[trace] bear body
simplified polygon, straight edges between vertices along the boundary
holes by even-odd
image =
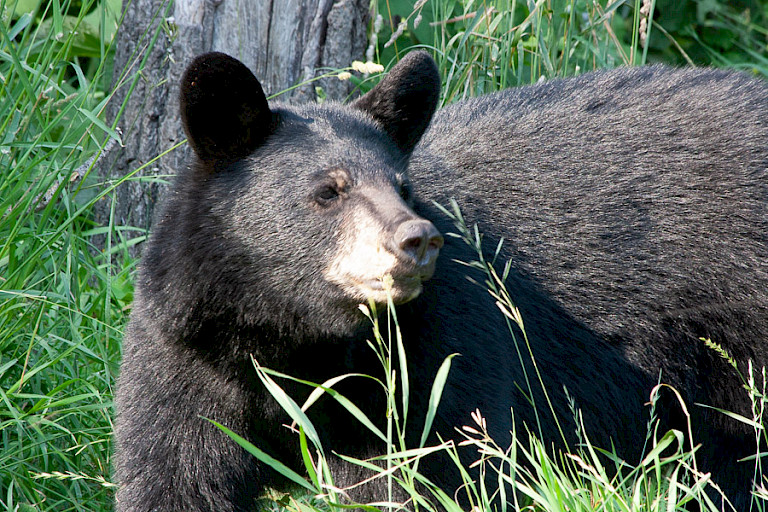
[[[419,52],[407,55],[377,87],[351,105],[269,106],[257,81],[240,62],[218,53],[201,56],[189,68],[182,84],[182,117],[197,160],[179,175],[144,254],[131,321],[127,330],[117,397],[118,511],[251,510],[262,488],[282,481],[202,417],[218,421],[291,467],[301,468],[297,438],[283,425],[291,421],[258,381],[250,356],[266,367],[318,383],[345,373],[381,374],[380,363],[367,345],[371,325],[357,307],[369,298],[384,303],[382,276],[390,275],[412,381],[409,424],[422,425],[433,377],[446,356],[456,353],[434,424],[438,433],[449,438],[479,408],[498,443],[508,443],[513,419],[535,429],[536,417],[522,387],[533,366],[520,362],[505,320],[486,289],[466,279],[483,277],[462,263],[477,259],[473,249],[455,237],[441,236],[457,230],[433,202],[445,205],[454,197],[469,224],[477,224],[489,255],[504,238],[499,261],[513,260],[506,285],[522,315],[535,357],[559,420],[574,431],[564,386],[582,412],[591,442],[637,462],[645,435],[649,392],[660,379],[678,388],[691,410],[702,466],[739,506],[748,502],[753,465],[736,460],[756,452],[750,429],[697,402],[750,416],[747,397],[733,369],[699,339],[710,338],[730,352],[744,370],[748,359],[765,366],[768,312],[768,86],[733,72],[652,67],[599,72],[468,100],[435,112],[440,82],[432,59]],[[377,440],[327,396],[308,411],[328,449],[357,457],[380,455]],[[343,383],[339,390],[381,425],[385,406],[380,389],[364,380]],[[440,458],[426,459],[419,468],[451,493],[459,483]],[[667,427],[685,428],[674,400],[662,400],[660,413]],[[387,494],[384,482],[374,481],[353,497],[361,501],[382,501]],[[542,405],[538,415],[544,440],[558,442],[558,427]],[[338,461],[339,486],[363,480],[368,474]],[[300,404],[310,389],[280,381]],[[534,386],[534,402],[546,403]]]

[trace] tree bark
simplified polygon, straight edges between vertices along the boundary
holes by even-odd
[[[110,120],[119,118],[118,127],[122,133],[122,147],[116,145],[100,159],[99,174],[106,180],[115,180],[144,167],[115,189],[112,199],[103,201],[96,210],[97,221],[105,225],[111,220],[116,226],[131,226],[144,230],[150,227],[155,207],[166,186],[159,178],[170,177],[187,162],[189,150],[186,144],[158,159],[152,160],[185,139],[178,112],[178,82],[188,62],[195,56],[208,51],[223,51],[243,61],[260,80],[268,96],[320,75],[323,68],[345,68],[354,60],[362,60],[365,49],[370,0],[177,0],[171,5],[168,0],[130,0],[118,37],[115,62],[115,95],[107,111]],[[280,101],[303,102],[316,100],[316,87],[322,87],[329,99],[342,100],[351,93],[351,84],[330,77],[298,87],[279,97]],[[138,255],[139,247],[131,250]],[[125,108],[119,113],[126,98]]]

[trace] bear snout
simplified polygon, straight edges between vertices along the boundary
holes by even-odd
[[[427,267],[434,266],[434,263],[444,243],[444,239],[440,233],[430,221],[423,219],[416,219],[403,222],[399,225],[394,234],[394,242],[401,254],[410,259],[419,267]]]
[[[386,304],[388,293],[396,305],[412,300],[422,292],[422,282],[429,280],[434,273],[439,253],[444,244],[443,236],[431,222],[401,209],[389,213],[391,217],[400,214],[404,219],[389,223],[382,222],[381,208],[378,215],[359,215],[343,230],[345,234],[331,263],[324,273],[325,279],[339,286],[351,297],[358,301],[365,301],[371,299],[380,304]]]

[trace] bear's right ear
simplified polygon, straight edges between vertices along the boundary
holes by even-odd
[[[238,60],[223,53],[212,52],[198,56],[188,67],[182,79],[180,89],[180,109],[185,132],[193,149],[202,161],[232,161],[249,155],[273,131],[273,117],[260,83],[247,67]]]
[[[414,51],[409,53],[371,90],[351,105],[367,113],[372,116],[403,152],[409,153],[413,150],[428,126],[438,104],[440,91],[440,77],[436,64],[429,54],[423,51]]]

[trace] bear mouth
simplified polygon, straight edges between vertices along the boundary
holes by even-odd
[[[343,282],[335,282],[351,300],[358,304],[366,304],[371,301],[380,306],[386,306],[389,296],[395,305],[403,304],[412,300],[419,296],[423,290],[423,282],[431,277],[431,273],[410,273],[397,275],[388,274],[380,277],[370,278],[355,277],[347,275]]]
[[[436,253],[422,263],[405,258],[377,245],[374,252],[359,251],[351,256],[345,252],[335,259],[332,264],[322,273],[325,280],[337,286],[345,296],[356,304],[366,304],[371,301],[378,305],[386,305],[389,297],[396,306],[417,298],[423,292],[423,283],[431,278],[434,273],[436,264]]]
[[[392,298],[393,304],[398,305],[411,301],[420,295],[423,289],[424,276],[417,275],[396,277],[387,275],[381,278],[362,281],[356,284],[358,289],[364,296],[366,300],[372,300],[378,304],[386,304],[388,296]]]

